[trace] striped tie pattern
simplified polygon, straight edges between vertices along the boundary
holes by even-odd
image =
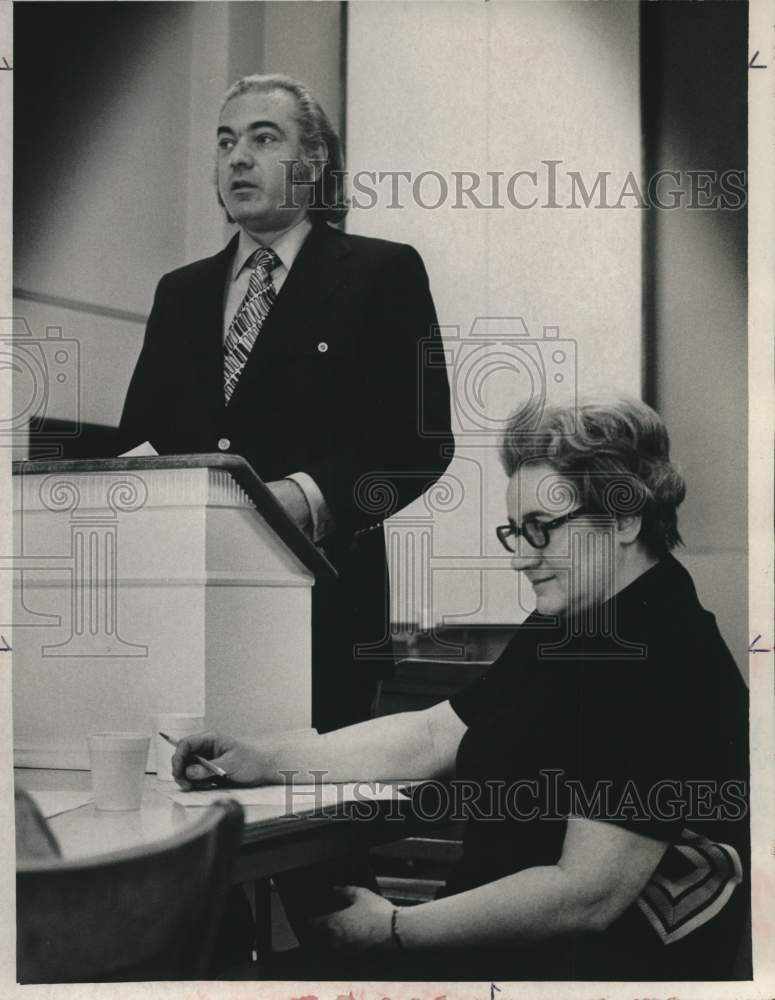
[[[279,266],[281,261],[271,249],[261,247],[251,258],[252,272],[250,276],[248,290],[229,327],[224,345],[224,390],[226,402],[229,402],[255,342],[276,297],[270,275],[272,270]]]

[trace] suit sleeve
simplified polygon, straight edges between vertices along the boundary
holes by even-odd
[[[361,390],[359,424],[335,452],[306,470],[318,484],[331,509],[337,527],[349,526],[353,532],[379,523],[426,491],[448,467],[454,445],[450,424],[449,385],[437,318],[424,265],[414,248],[397,244],[388,259],[380,261],[369,293],[366,327],[361,342]]]
[[[164,397],[164,373],[163,350],[166,330],[168,326],[169,300],[166,277],[162,277],[157,287],[151,312],[147,322],[143,345],[127,392],[119,428],[119,451],[126,451],[148,440],[152,445],[160,424],[160,405]]]

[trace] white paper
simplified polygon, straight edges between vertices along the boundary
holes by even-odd
[[[379,782],[351,782],[340,784],[317,784],[271,785],[240,789],[224,788],[189,791],[171,790],[167,793],[175,802],[187,807],[206,807],[219,800],[230,798],[239,802],[243,807],[256,806],[273,806],[289,813],[310,812],[325,806],[340,805],[348,802],[379,801],[388,801],[408,798],[396,786]]]
[[[159,454],[152,445],[147,441],[124,453],[117,457],[131,457],[154,456]]]

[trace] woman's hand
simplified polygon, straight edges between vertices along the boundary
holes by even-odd
[[[314,938],[335,951],[354,954],[366,951],[392,951],[396,946],[391,933],[392,904],[381,896],[365,888],[356,886],[345,886],[334,889],[335,893],[350,904],[346,908],[324,916],[310,919],[309,926]]]
[[[215,733],[203,733],[186,736],[179,741],[171,762],[173,776],[180,787],[185,790],[196,788],[201,782],[212,783],[214,775],[195,760],[195,755],[199,755],[221,768],[230,782],[239,785],[256,785],[268,781],[267,754],[231,738]]]

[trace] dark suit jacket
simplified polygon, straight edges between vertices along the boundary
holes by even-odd
[[[303,470],[313,477],[330,506],[337,528],[323,546],[340,573],[339,583],[313,589],[313,650],[315,675],[336,685],[354,669],[353,644],[376,643],[387,637],[388,605],[382,520],[417,497],[445,471],[451,452],[448,382],[426,273],[419,255],[409,246],[344,234],[326,225],[315,225],[303,245],[263,327],[228,406],[224,403],[222,326],[225,284],[236,246],[236,237],[221,253],[166,274],[158,285],[142,351],[128,392],[121,423],[122,446],[127,448],[148,439],[160,454],[217,451],[219,438],[229,439],[231,452],[243,455],[266,482]],[[360,658],[357,667],[384,675],[385,661]]]

